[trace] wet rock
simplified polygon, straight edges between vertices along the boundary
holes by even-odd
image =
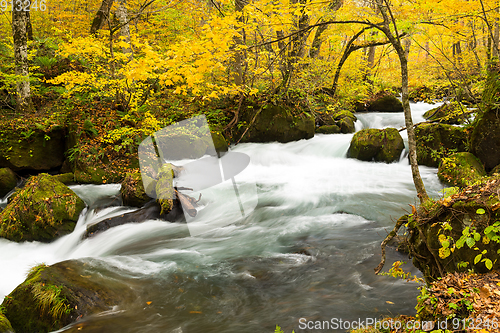
[[[367,102],[367,111],[382,112],[403,112],[403,107],[401,101],[390,92],[383,91],[378,93]]]
[[[0,142],[3,142],[0,146],[0,167],[7,167],[14,171],[25,170],[49,170],[61,167],[64,161],[66,133],[65,129],[59,126],[54,126],[52,129],[46,132],[36,128],[24,130],[13,131],[9,128],[4,131],[0,131]]]
[[[456,153],[446,158],[443,158],[438,170],[438,178],[442,181],[449,185],[463,187],[471,185],[480,180],[487,175],[482,164],[473,154],[466,152],[462,152],[460,153]]]
[[[497,109],[492,109],[479,116],[471,136],[471,140],[470,144],[472,153],[481,160],[484,165],[486,172],[491,170],[500,163],[500,117]]]
[[[219,131],[211,131],[211,136],[214,147],[217,153],[224,153],[228,151],[228,144],[222,133]]]
[[[141,207],[152,199],[145,192],[142,180],[141,173],[137,172],[135,173],[128,173],[125,178],[121,183],[121,187],[120,191],[124,205],[127,206],[137,207]]]
[[[417,148],[417,158],[418,164],[433,167],[438,167],[442,158],[457,152],[463,152],[467,150],[467,134],[464,128],[446,124],[432,123],[420,123],[415,126],[415,133]]]
[[[86,205],[73,191],[53,177],[47,174],[40,174],[29,179],[24,188],[17,191],[7,206],[0,214],[0,237],[19,242],[24,241],[36,241],[49,242],[58,237],[72,232],[76,224],[80,213]]]
[[[396,128],[387,128],[385,129],[364,129],[358,132],[353,136],[347,155],[348,157],[366,161],[379,161],[389,163],[399,160],[404,147],[403,139]]]
[[[308,139],[314,137],[315,125],[315,121],[313,117],[307,113],[296,114],[292,110],[285,106],[266,104],[262,108],[259,114],[257,115],[253,124],[250,123],[258,111],[255,109],[244,116],[247,118],[243,119],[250,127],[246,134],[242,137],[241,142],[271,142],[275,141],[284,143],[304,139]],[[241,137],[246,129],[244,126],[239,132],[239,137]]]
[[[109,218],[89,226],[87,228],[84,238],[92,237],[113,227],[129,223],[139,223],[150,220],[162,220],[172,222],[184,222],[184,214],[179,201],[174,199],[172,202],[172,208],[166,213],[162,213],[162,208],[159,203],[154,200],[152,200],[143,207],[133,212],[123,214],[119,216]]]
[[[323,125],[325,126],[321,126],[316,129],[316,133],[323,134],[334,134],[341,133],[341,130],[339,126],[335,125]]]
[[[114,306],[133,301],[136,297],[131,286],[127,284],[87,269],[83,262],[70,260],[58,263],[51,266],[41,265],[34,267],[27,276],[26,280],[7,296],[2,304],[4,312],[16,333],[41,332],[50,332],[61,328],[85,316],[109,310]]]
[[[463,124],[467,118],[471,115],[472,112],[466,109],[466,107],[462,105],[457,102],[452,102],[450,103],[446,103],[436,108],[434,108],[424,113],[423,117],[429,121],[442,123],[447,124]]]
[[[335,111],[329,112],[319,115],[317,121],[320,126],[335,126],[339,128],[339,132],[334,133],[353,133],[355,130],[355,123],[357,119],[355,115],[351,112],[347,110],[337,110]],[[321,131],[336,131],[336,127],[326,127],[328,128],[321,129]],[[318,133],[322,133],[323,132],[318,132],[319,128],[315,131]],[[331,133],[324,133],[327,134],[334,134],[333,132]]]
[[[17,178],[13,171],[8,168],[1,168],[0,171],[0,198],[4,197],[8,193],[17,186]]]

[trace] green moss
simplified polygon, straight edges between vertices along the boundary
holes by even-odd
[[[140,207],[152,199],[146,194],[144,189],[142,180],[141,173],[129,173],[122,182],[120,191],[123,199],[123,204],[127,206]]]
[[[87,270],[86,265],[78,261],[64,261],[51,266],[41,265],[37,266],[32,269],[23,283],[18,286],[7,296],[2,304],[5,315],[9,320],[16,332],[38,332],[43,333],[57,330],[73,322],[80,317],[107,310],[114,305],[118,305],[122,302],[136,299],[132,295],[130,287],[107,277]]]
[[[398,160],[404,148],[404,143],[402,138],[397,130],[393,128],[388,128],[384,129],[364,129],[355,133],[351,142],[348,152],[348,157],[354,158],[365,161],[380,161],[388,163]]]
[[[53,177],[64,184],[68,184],[76,182],[75,181],[75,177],[73,173],[62,173],[64,174],[60,174],[53,176]]]
[[[424,118],[430,121],[448,124],[460,124],[464,123],[465,119],[469,117],[472,112],[467,110],[465,106],[458,102],[454,101],[453,102],[444,104],[436,108],[430,110],[424,113]]]
[[[467,152],[460,152],[443,159],[438,170],[438,176],[440,180],[448,184],[463,187],[471,185],[482,179],[486,174],[483,166],[479,160],[473,155]]]
[[[171,165],[168,163],[161,166],[159,172],[158,181],[156,185],[156,191],[157,197],[161,207],[161,214],[166,214],[172,209],[173,205],[173,199],[175,196],[173,185],[173,179],[174,173]]]
[[[325,126],[321,126],[316,129],[316,133],[325,134],[334,134],[341,133],[341,130],[339,126],[335,125],[323,125]]]
[[[76,224],[80,212],[85,207],[85,203],[69,188],[48,174],[42,174],[30,178],[24,188],[17,192],[15,196],[7,206],[0,214],[0,236],[13,241],[29,241],[33,240],[42,241],[50,241],[59,236],[72,232]]]
[[[13,333],[14,331],[12,327],[10,322],[3,313],[0,312],[0,333]]]
[[[8,168],[1,168],[0,171],[0,198],[1,198],[11,191],[15,187],[17,183],[17,179],[16,176],[13,171]]]
[[[442,158],[457,152],[463,152],[467,150],[467,138],[468,136],[464,128],[454,126],[446,124],[432,123],[420,123],[415,126],[415,134],[417,146],[417,158],[418,164],[434,167],[438,167]]]

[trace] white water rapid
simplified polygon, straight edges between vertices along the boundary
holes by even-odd
[[[380,260],[380,243],[393,226],[395,220],[408,211],[417,200],[407,159],[391,164],[367,162],[344,158],[353,134],[330,135],[316,135],[313,139],[289,143],[241,144],[232,149],[250,155],[250,166],[237,178],[241,185],[254,180],[257,184],[258,204],[254,211],[245,218],[196,236],[190,236],[186,224],[155,221],[118,226],[89,239],[80,240],[87,225],[103,218],[129,211],[123,207],[112,207],[101,210],[87,209],[82,213],[74,232],[49,244],[35,242],[15,243],[0,238],[0,295],[5,296],[23,281],[29,268],[40,263],[52,264],[69,259],[78,259],[99,274],[131,283],[139,297],[133,304],[122,305],[115,311],[82,319],[87,332],[155,332],[196,333],[273,332],[277,324],[286,332],[307,332],[316,330],[301,329],[300,319],[327,321],[337,318],[346,321],[401,314],[415,314],[417,285],[385,276],[377,276],[372,272]],[[357,128],[404,127],[403,114],[367,113],[358,115]],[[119,185],[82,185],[71,187],[89,206],[119,193]],[[419,167],[429,194],[435,197],[443,187],[439,182],[434,168]],[[224,200],[210,203],[214,220],[225,218]],[[412,104],[414,122],[423,121],[422,113],[436,105]],[[386,270],[395,259],[409,261],[406,256],[389,249]],[[220,195],[233,190],[231,182],[219,186]],[[76,326],[72,325],[59,332],[77,332]],[[404,269],[418,272],[408,264]]]

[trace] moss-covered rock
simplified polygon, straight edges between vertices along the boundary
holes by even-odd
[[[383,91],[377,94],[370,99],[367,103],[367,111],[386,112],[403,112],[403,107],[401,101],[396,97],[392,93]]]
[[[467,152],[463,152],[459,153],[456,153],[446,158],[443,158],[438,170],[438,178],[442,181],[449,185],[463,187],[471,185],[480,180],[486,175],[484,168],[480,161],[472,154]]]
[[[1,311],[0,313],[0,333],[14,333],[14,331],[9,321]]]
[[[491,170],[500,163],[500,117],[497,109],[492,109],[479,116],[479,117],[475,125],[471,137],[471,152],[480,159],[487,171]]]
[[[211,131],[211,136],[215,150],[219,153],[223,153],[228,151],[228,144],[223,135],[220,131]]]
[[[60,236],[72,232],[76,224],[80,213],[85,206],[84,201],[77,196],[71,189],[48,174],[42,174],[30,178],[24,188],[15,193],[15,195],[4,210],[0,214],[0,237],[19,242],[24,241],[37,241],[48,242]]]
[[[135,296],[130,286],[85,267],[85,264],[79,261],[64,261],[51,266],[40,265],[32,269],[24,282],[17,287],[3,302],[4,313],[17,333],[40,332],[50,332],[61,328],[73,322],[79,318],[92,314],[110,310],[113,306],[132,301]]]
[[[339,126],[335,125],[325,125],[321,126],[316,129],[316,133],[325,134],[334,134],[341,133],[341,130]]]
[[[69,172],[70,173],[64,173],[52,176],[56,179],[64,184],[70,184],[75,183],[75,177],[73,173]]]
[[[16,176],[13,171],[8,168],[0,168],[0,198],[1,198],[11,191],[13,189],[14,189],[17,183],[17,179]]]
[[[260,111],[254,108],[244,115],[243,121],[250,126],[246,134],[242,137],[241,142],[271,142],[275,141],[284,143],[304,139],[308,139],[314,137],[315,125],[314,117],[307,113],[296,114],[286,106],[268,104],[264,104]],[[242,136],[247,127],[243,126],[238,133],[238,137]],[[256,115],[257,111],[260,114]],[[255,116],[254,122],[252,122]]]
[[[415,126],[415,134],[417,146],[417,158],[418,164],[433,167],[438,167],[442,158],[457,152],[463,152],[467,150],[467,134],[464,128],[446,124],[432,123],[420,123]]]
[[[47,132],[34,127],[33,129],[15,130],[10,128],[4,129],[0,129],[0,167],[7,167],[14,171],[25,170],[48,170],[60,167],[63,163],[65,158],[64,154],[65,150],[66,130],[60,126],[56,126]]]
[[[388,128],[384,129],[364,129],[354,134],[347,155],[348,157],[366,161],[380,161],[388,163],[399,160],[399,159],[404,148],[404,143],[402,138],[397,129],[393,128]]]
[[[321,131],[333,131],[330,133],[326,133],[324,134],[347,133],[353,133],[355,130],[355,124],[357,117],[351,112],[347,110],[339,109],[340,110],[321,112],[323,113],[318,113],[318,117],[317,121],[318,125],[323,126],[335,126],[339,128],[339,132],[332,132],[337,129],[334,127],[325,128],[318,132],[319,129],[315,129],[317,133],[324,133]]]
[[[408,218],[408,242],[413,263],[424,275],[427,280],[431,281],[452,272],[466,272],[471,269],[480,273],[488,272],[490,268],[494,270],[500,269],[500,256],[498,252],[500,248],[500,200],[497,193],[500,189],[500,177],[496,176],[485,180],[478,184],[463,189],[436,202],[430,201],[420,207],[417,213]]]
[[[127,174],[125,178],[121,183],[121,187],[120,191],[122,196],[124,206],[141,207],[152,199],[145,192],[142,180],[141,173],[137,172],[138,173],[131,173]]]
[[[452,102],[450,103],[446,103],[436,108],[434,108],[424,113],[423,117],[428,121],[437,122],[448,124],[462,124],[469,117],[472,112],[466,109],[466,107],[457,102]]]

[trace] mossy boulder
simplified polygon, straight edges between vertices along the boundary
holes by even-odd
[[[480,273],[486,273],[491,269],[496,270],[500,269],[500,256],[498,252],[500,248],[500,222],[500,201],[497,193],[500,189],[500,177],[496,176],[484,180],[479,184],[467,187],[438,201],[428,201],[418,209],[417,214],[408,217],[408,243],[413,263],[423,274],[427,281],[433,281],[443,276],[447,273],[474,271]]]
[[[323,134],[334,134],[341,133],[341,130],[339,126],[335,125],[325,125],[321,126],[316,129],[316,133]]]
[[[472,112],[466,109],[466,107],[457,102],[453,102],[449,103],[446,103],[436,108],[426,111],[423,116],[426,120],[434,122],[449,124],[462,124],[469,117]]]
[[[0,312],[0,333],[14,333],[14,331],[11,325],[9,320],[6,318],[4,314]]]
[[[399,160],[399,159],[404,148],[404,143],[402,138],[397,129],[393,128],[387,128],[385,129],[364,129],[354,134],[347,155],[348,157],[366,161],[379,161],[389,163]]]
[[[128,173],[125,178],[121,183],[121,187],[120,191],[122,196],[124,206],[141,207],[152,199],[145,192],[142,180],[141,173],[137,172],[135,173]]]
[[[417,158],[418,164],[433,167],[438,167],[442,158],[457,152],[463,152],[467,150],[467,134],[464,128],[446,124],[434,123],[420,123],[415,126],[415,135],[417,147]]]
[[[43,332],[49,332],[60,329],[82,317],[112,309],[112,307],[135,299],[132,287],[100,272],[93,270],[82,262],[73,260],[58,263],[51,266],[41,265],[34,267],[27,276],[26,280],[7,296],[2,304],[4,312],[16,333]]]
[[[308,139],[314,137],[315,127],[315,121],[313,116],[305,112],[299,114],[287,106],[275,105],[269,103],[262,106],[260,112],[256,107],[249,111],[244,115],[242,120],[248,125],[241,128],[238,132],[237,137],[242,137],[241,142],[271,142],[275,141],[283,143],[304,139]],[[243,135],[249,125],[247,133]],[[255,116],[254,122],[252,122]]]
[[[479,116],[471,135],[471,140],[470,144],[472,153],[479,158],[484,165],[487,172],[491,170],[500,163],[500,116],[497,109],[492,109]]]
[[[0,198],[2,198],[3,197],[13,189],[14,189],[17,184],[17,178],[13,171],[8,168],[0,168]]]
[[[400,100],[391,93],[385,91],[377,94],[372,97],[367,103],[367,111],[382,112],[403,112],[403,106]]]
[[[66,130],[60,126],[54,126],[49,131],[44,131],[35,127],[33,129],[15,130],[10,128],[0,131],[0,167],[7,167],[14,171],[25,170],[49,170],[61,167],[64,161]]]
[[[327,126],[337,126],[335,127],[326,127],[320,130],[319,128],[315,130],[318,133],[332,134],[339,133],[353,133],[355,130],[355,124],[357,117],[351,112],[347,110],[336,110],[334,111],[329,111],[318,114],[317,122],[320,127]],[[338,133],[336,127],[338,127]]]
[[[49,242],[58,237],[73,232],[80,213],[85,206],[84,201],[77,196],[73,191],[53,177],[47,174],[40,174],[29,179],[24,188],[16,192],[15,195],[4,210],[0,214],[0,236],[7,239],[18,242],[25,241],[34,241]]]
[[[460,153],[456,153],[446,158],[443,158],[438,170],[438,178],[442,181],[449,185],[463,187],[471,185],[480,180],[487,175],[482,164],[473,154],[466,152],[462,152]]]

